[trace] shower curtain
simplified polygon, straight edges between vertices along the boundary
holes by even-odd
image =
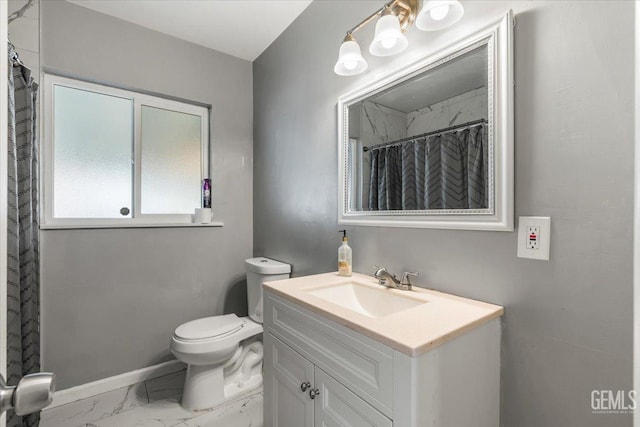
[[[7,383],[15,386],[22,376],[40,371],[39,300],[39,269],[38,200],[38,160],[36,130],[36,107],[37,85],[31,76],[30,70],[14,60],[15,52],[10,44],[8,69],[9,111],[8,131],[9,135],[8,171],[8,241],[7,245],[8,269],[7,303],[8,307],[8,350]],[[34,427],[39,425],[39,413],[19,418],[10,410],[7,419],[7,427]]]
[[[486,185],[487,166],[485,162],[486,143],[485,125],[477,125],[466,129],[448,132],[407,141],[401,144],[370,149],[369,210],[414,210],[437,209],[481,209],[487,207],[486,196],[487,192]]]

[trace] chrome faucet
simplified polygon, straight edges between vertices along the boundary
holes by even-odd
[[[412,286],[409,277],[412,276],[416,276],[420,275],[416,272],[404,272],[400,281],[394,274],[389,273],[385,267],[375,266],[377,269],[373,276],[378,279],[378,283],[382,286],[403,290],[411,290]]]

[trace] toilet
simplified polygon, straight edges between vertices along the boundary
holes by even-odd
[[[262,283],[269,281],[289,278],[292,267],[288,264],[262,257],[245,259],[247,288],[248,317],[238,317],[234,314],[229,314],[203,318],[187,322],[176,328],[170,343],[170,348],[175,357],[188,365],[181,405],[188,410],[202,410],[214,407],[235,396],[249,391],[261,385],[263,380],[262,372],[263,346],[261,340],[263,317]]]

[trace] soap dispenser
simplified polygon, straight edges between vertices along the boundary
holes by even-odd
[[[338,248],[338,274],[341,276],[352,276],[352,250],[348,244],[348,240],[346,230],[340,230],[339,233],[343,233],[342,241],[342,245]]]

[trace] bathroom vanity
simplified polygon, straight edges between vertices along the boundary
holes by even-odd
[[[454,426],[494,427],[499,425],[500,322],[502,307],[421,288],[405,291],[383,287],[372,277],[356,274],[351,277],[340,277],[336,272],[264,283],[264,377],[265,427],[355,426],[400,427]]]

